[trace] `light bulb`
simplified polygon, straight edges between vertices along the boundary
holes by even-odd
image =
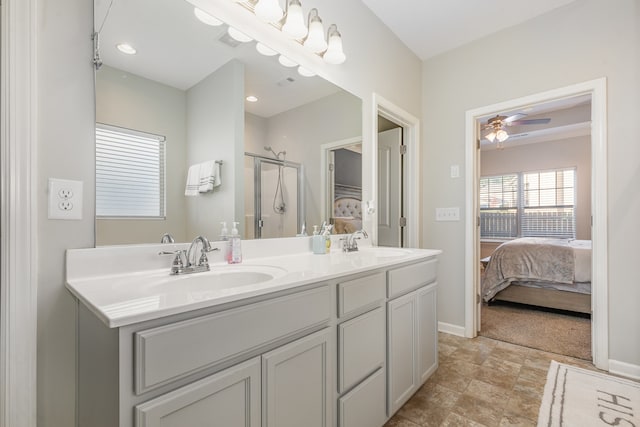
[[[332,24],[329,29],[328,42],[328,46],[326,51],[323,56],[324,61],[330,64],[340,64],[345,61],[346,57],[343,51],[342,45],[342,41],[340,33],[339,33],[335,24]]]
[[[307,35],[308,31],[304,21],[303,11],[299,0],[290,0],[288,4],[286,19],[282,29],[283,32],[294,39],[302,39]]]
[[[252,41],[253,39],[245,34],[236,29],[232,27],[228,27],[228,33],[231,37],[237,41],[244,43]]]
[[[203,23],[212,26],[219,26],[223,24],[223,22],[209,14],[200,9],[196,7],[195,9],[194,7],[194,14],[198,20],[199,20]]]
[[[318,15],[318,11],[314,7],[309,14],[309,23],[308,36],[303,45],[314,53],[321,53],[327,49],[327,44],[324,37],[324,27],[322,21]]]
[[[277,0],[259,0],[256,5],[254,10],[257,17],[266,22],[274,22],[279,21],[282,17],[284,13]]]

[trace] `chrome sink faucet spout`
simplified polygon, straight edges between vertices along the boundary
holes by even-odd
[[[363,238],[369,238],[367,233],[363,228],[349,235],[342,239],[342,248],[343,252],[349,252],[358,251],[357,240]]]
[[[188,250],[181,249],[173,252],[161,252],[158,254],[163,255],[170,254],[175,255],[172,264],[170,274],[172,275],[196,273],[197,272],[209,271],[210,269],[206,253],[219,250],[219,249],[211,246],[209,240],[203,236],[197,236],[192,242]],[[197,256],[197,250],[199,245],[201,245],[199,258]]]

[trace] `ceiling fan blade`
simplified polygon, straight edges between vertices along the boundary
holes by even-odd
[[[540,124],[544,124],[549,123],[551,119],[549,118],[545,118],[541,119],[536,119],[516,120],[509,123],[511,125],[525,125]]]
[[[511,123],[522,118],[527,116],[527,114],[523,113],[517,113],[515,114],[510,116],[503,119],[503,122],[506,123]]]

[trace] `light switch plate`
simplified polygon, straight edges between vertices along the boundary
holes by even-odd
[[[459,178],[460,176],[460,166],[456,164],[457,165],[451,165],[450,168],[450,177],[453,178]]]
[[[450,207],[448,208],[436,208],[436,221],[460,221],[460,211],[459,207]]]
[[[61,179],[49,178],[48,217],[50,219],[75,220],[82,220],[83,190],[83,181],[77,181],[67,180]]]

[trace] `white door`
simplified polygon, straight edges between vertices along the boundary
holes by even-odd
[[[378,246],[402,247],[400,222],[401,210],[401,196],[402,192],[401,177],[401,159],[400,148],[402,144],[402,128],[395,128],[378,134]]]

